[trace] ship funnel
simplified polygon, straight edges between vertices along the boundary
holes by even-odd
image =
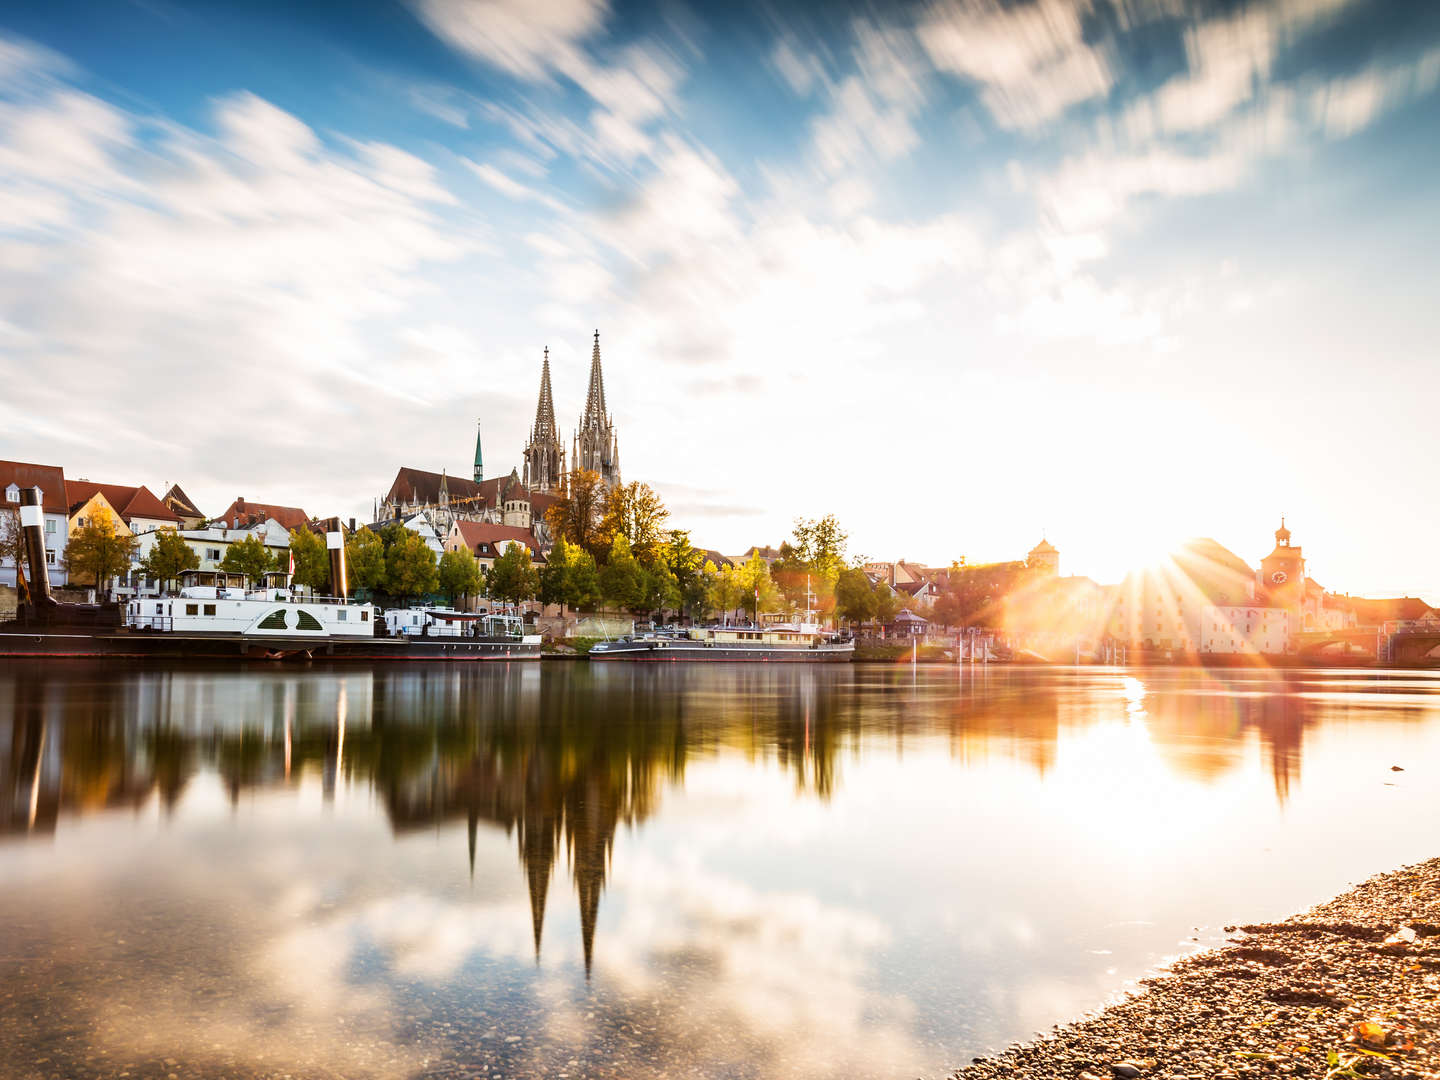
[[[326,524],[326,541],[329,557],[331,594],[343,600],[348,598],[348,573],[347,569],[344,536],[340,518],[329,518]]]
[[[29,571],[28,586],[32,609],[42,618],[48,618],[58,606],[51,594],[44,533],[44,520],[41,491],[37,486],[20,490],[20,520]]]

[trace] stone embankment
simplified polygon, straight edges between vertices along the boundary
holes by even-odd
[[[1440,858],[1376,877],[1315,909],[1282,922],[1232,928],[1232,943],[1178,961],[1169,973],[1146,981],[1141,993],[1092,1017],[1055,1030],[1051,1035],[972,1063],[954,1074],[956,1080],[1059,1078],[1066,1080],[1200,1080],[1287,1076],[1334,1080],[1359,1077],[1440,1078]]]

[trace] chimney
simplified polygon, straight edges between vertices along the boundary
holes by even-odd
[[[44,520],[40,489],[36,486],[20,490],[20,521],[30,573],[28,585],[32,610],[43,621],[48,621],[58,604],[51,595],[44,535]]]
[[[343,600],[348,599],[348,580],[343,531],[339,517],[332,517],[325,522],[327,548],[329,553],[331,590],[332,595]]]

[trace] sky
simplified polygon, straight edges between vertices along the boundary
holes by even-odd
[[[547,345],[565,446],[583,408],[592,336],[598,330],[624,478],[653,484],[698,544],[730,552],[783,539],[797,516],[839,515],[855,555],[938,564],[1022,557],[1043,535],[1061,550],[1062,570],[1107,582],[1191,536],[1210,536],[1257,564],[1284,512],[1316,580],[1339,592],[1440,596],[1440,437],[1433,408],[1440,385],[1440,5],[1420,1],[944,0],[908,5],[480,0],[213,3],[10,1],[0,25],[0,457],[62,465],[67,476],[163,488],[177,482],[212,515],[237,497],[365,518],[402,465],[469,476],[478,419],[488,476],[520,466]]]

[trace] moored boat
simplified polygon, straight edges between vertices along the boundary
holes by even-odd
[[[793,621],[743,626],[721,625],[645,632],[595,644],[588,653],[592,660],[673,661],[825,662],[849,662],[853,657],[855,640],[847,634],[824,629],[808,614]]]

